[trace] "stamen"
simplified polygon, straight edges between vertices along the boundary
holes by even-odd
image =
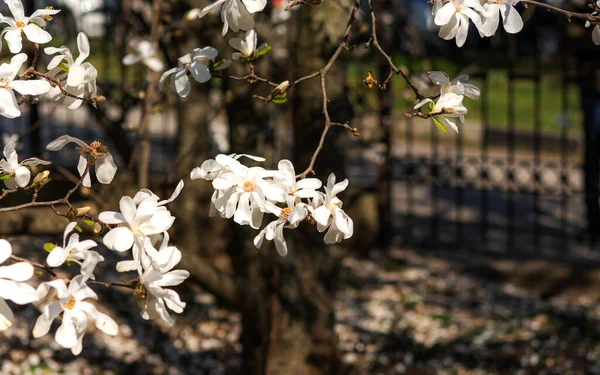
[[[252,192],[254,189],[254,184],[252,182],[248,181],[243,184],[243,190],[246,192]]]
[[[76,301],[74,297],[71,297],[69,301],[67,303],[63,305],[64,308],[68,310],[72,310],[75,307]]]

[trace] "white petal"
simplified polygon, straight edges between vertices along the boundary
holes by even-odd
[[[49,143],[46,147],[46,149],[52,151],[56,151],[60,150],[67,144],[71,142],[73,142],[82,147],[88,147],[86,143],[81,140],[77,138],[66,135],[60,137]]]
[[[83,66],[79,65],[72,65],[69,69],[67,80],[67,85],[69,86],[76,87],[80,86],[83,82],[85,78],[85,69]]]
[[[31,173],[29,169],[23,166],[20,166],[16,168],[15,173],[15,181],[19,187],[23,188],[27,186],[29,183],[31,175]]]
[[[517,10],[512,6],[508,4],[503,4],[503,8],[501,5],[501,12],[503,20],[503,25],[506,32],[513,34],[517,33],[521,31],[523,27],[523,22],[521,17]]]
[[[103,184],[110,184],[115,176],[117,169],[117,167],[113,159],[113,157],[109,152],[106,156],[98,159],[96,159],[95,166],[96,176],[99,182]]]
[[[9,30],[5,33],[5,38],[7,42],[9,49],[11,53],[17,53],[21,52],[22,48],[22,45],[21,30],[17,28]]]
[[[4,279],[8,279],[20,282],[29,280],[34,274],[34,269],[32,265],[26,262],[20,262],[7,266],[0,267],[0,278]]]
[[[45,335],[49,332],[53,320],[63,311],[60,302],[56,301],[42,308],[41,314],[38,318],[33,329],[33,337],[37,338],[41,337]]]
[[[16,98],[12,90],[8,89],[0,89],[0,115],[9,118],[15,118],[20,116],[21,114]]]
[[[207,66],[205,64],[196,61],[191,64],[190,63],[189,69],[192,75],[196,81],[200,83],[204,83],[210,80],[211,79],[211,75],[209,70]]]
[[[452,18],[456,13],[456,8],[453,2],[451,0],[450,2],[441,7],[436,14],[434,18],[434,23],[439,26],[442,26],[448,24]]]
[[[106,211],[99,214],[99,220],[107,224],[120,224],[126,222],[125,218],[121,213],[117,212],[110,211]]]
[[[111,229],[104,237],[103,240],[104,245],[110,249],[122,252],[129,250],[133,246],[134,240],[134,236],[132,232],[128,228],[122,227]]]
[[[11,82],[9,86],[21,94],[26,95],[39,95],[47,93],[51,88],[50,82],[43,80],[17,80]]]
[[[86,34],[82,32],[81,31],[78,35],[77,39],[77,43],[80,54],[79,55],[75,62],[75,64],[79,65],[83,63],[83,62],[90,54],[90,47],[88,38]]]
[[[0,239],[0,264],[1,264],[9,258],[12,254],[12,247],[9,242],[3,239]]]
[[[18,304],[22,305],[26,304],[31,303],[38,300],[38,294],[36,290],[30,286],[24,283],[5,279],[0,279],[0,297],[6,299],[10,300]]]
[[[38,26],[32,23],[31,23],[23,28],[23,30],[28,39],[32,42],[40,44],[44,44],[49,42],[52,40],[52,36],[46,31],[42,29]]]
[[[6,330],[12,326],[12,322],[14,322],[14,316],[10,308],[5,301],[1,298],[0,299],[0,331]]]
[[[77,346],[78,342],[75,326],[73,321],[71,317],[64,316],[62,325],[58,329],[55,335],[55,339],[58,344],[65,348],[73,348]]]

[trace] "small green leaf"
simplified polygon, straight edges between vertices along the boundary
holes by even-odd
[[[442,133],[447,134],[447,130],[445,126],[438,120],[437,119],[436,117],[432,117],[434,123],[437,127]]]
[[[75,227],[75,231],[76,230],[81,233],[83,232],[82,228],[78,225],[76,225]]]
[[[43,247],[45,251],[50,252],[55,248],[57,247],[57,245],[53,243],[44,243]]]
[[[62,71],[67,72],[69,71],[69,67],[66,64],[62,63],[58,66]]]
[[[434,107],[434,103],[433,102],[429,102],[428,104],[429,112],[430,112],[432,111]]]
[[[72,261],[66,261],[66,265],[69,267],[73,265],[75,263]]]
[[[81,221],[91,227],[94,227],[95,223],[91,220],[84,219]]]
[[[9,179],[10,177],[11,179],[11,174],[5,173],[4,174],[0,174],[0,181]]]
[[[277,95],[276,97],[271,100],[276,104],[282,104],[286,102],[287,100],[287,98],[283,95]]]
[[[257,58],[265,54],[271,50],[271,46],[269,45],[267,45],[261,49],[257,51],[253,57],[253,58]]]

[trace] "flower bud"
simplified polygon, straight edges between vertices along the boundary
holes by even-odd
[[[289,81],[286,80],[278,85],[272,92],[271,95],[273,97],[283,94],[288,89],[289,85]]]
[[[91,209],[92,208],[88,206],[84,206],[84,207],[77,208],[75,212],[75,216],[78,217],[82,217],[88,213]]]
[[[46,170],[39,173],[37,174],[34,179],[32,185],[40,187],[44,186],[48,181],[49,183],[48,177],[50,173],[50,172]]]

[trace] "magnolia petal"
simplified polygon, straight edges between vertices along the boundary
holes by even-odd
[[[75,62],[76,66],[82,64],[85,59],[90,55],[90,47],[88,38],[86,34],[82,32],[81,31],[78,35],[77,39],[77,43],[80,54],[79,55]]]
[[[36,290],[32,287],[26,284],[21,282],[4,279],[0,279],[0,297],[14,302],[21,305],[31,303],[38,300],[38,294]]]
[[[0,88],[0,115],[9,118],[15,118],[20,116],[21,114],[16,98],[13,91],[9,89],[4,89]]]
[[[12,247],[9,242],[3,239],[0,239],[0,264],[1,264],[9,258],[12,254]]]
[[[46,149],[52,151],[56,151],[60,150],[66,145],[69,143],[73,142],[80,146],[81,147],[85,147],[85,148],[89,147],[85,142],[77,138],[66,135],[60,137],[49,143],[46,147]]]
[[[105,157],[97,159],[95,165],[96,176],[99,182],[103,184],[110,184],[114,178],[117,170],[117,166],[114,161],[113,157],[109,152]]]
[[[176,270],[167,273],[163,275],[162,279],[156,281],[154,284],[158,286],[175,286],[180,284],[188,278],[189,278],[190,274],[187,270]]]
[[[65,348],[73,348],[77,346],[78,342],[77,335],[74,323],[71,317],[64,316],[62,325],[58,329],[55,335],[55,339],[58,344]]]
[[[67,80],[67,86],[77,87],[81,85],[83,82],[85,78],[85,69],[83,66],[79,65],[71,65],[69,69]]]
[[[164,69],[164,65],[162,61],[156,57],[153,57],[146,59],[143,61],[146,66],[152,70],[156,72],[160,72]]]
[[[128,54],[124,56],[122,60],[122,64],[127,66],[135,64],[141,61],[142,61],[142,57],[135,54]]]
[[[121,213],[112,211],[106,211],[99,214],[99,220],[107,224],[120,224],[126,222],[125,218]]]
[[[447,25],[456,13],[456,7],[452,1],[451,1],[440,8],[437,12],[434,18],[434,23],[439,26]]]
[[[17,28],[11,29],[6,28],[8,29],[5,34],[5,39],[7,42],[10,52],[14,54],[17,53],[21,52],[22,48],[22,45],[21,30]]]
[[[104,236],[103,241],[104,245],[111,249],[116,251],[123,252],[129,250],[133,246],[134,240],[134,235],[129,228],[122,227],[118,227],[111,230]]]
[[[5,279],[21,282],[29,280],[34,274],[34,269],[32,265],[26,262],[19,262],[8,266],[0,267],[0,278]]]
[[[206,65],[200,62],[195,61],[191,65],[190,63],[189,69],[192,75],[196,81],[200,83],[204,83],[208,81],[212,78],[210,71]]]
[[[23,166],[20,166],[15,169],[15,181],[18,186],[22,188],[26,187],[29,183],[31,177],[31,173],[30,171],[27,167]]]
[[[33,337],[37,338],[41,337],[45,335],[50,331],[51,325],[54,320],[63,310],[60,302],[56,301],[42,308],[41,314],[38,318],[33,329]]]
[[[42,29],[36,24],[31,23],[23,28],[23,31],[29,40],[34,43],[43,44],[50,42],[52,40],[52,36],[46,31]]]
[[[161,76],[159,82],[159,90],[163,91],[164,84],[169,76],[182,69],[178,68],[172,68],[172,69],[165,71]]]
[[[523,27],[523,22],[521,16],[515,8],[509,4],[504,4],[500,7],[503,20],[503,24],[504,28],[507,33],[513,34],[517,33],[521,31]]]
[[[11,327],[13,322],[14,322],[14,315],[12,311],[6,302],[1,298],[0,299],[0,331],[6,330],[7,329]]]
[[[80,156],[77,167],[79,174],[83,177],[83,181],[82,185],[85,187],[91,187],[91,179],[89,170],[88,165],[88,161],[82,156]]]

